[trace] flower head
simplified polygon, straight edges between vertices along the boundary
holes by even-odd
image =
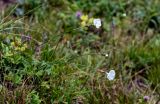
[[[11,42],[11,44],[10,44],[12,49],[16,51],[25,51],[27,47],[28,47],[26,43],[23,44],[20,38],[15,38],[15,41]]]
[[[110,72],[106,72],[106,76],[108,80],[114,80],[115,76],[115,71],[113,70],[108,71]]]
[[[98,19],[94,19],[93,22],[93,23],[96,28],[100,28],[101,26],[101,19],[97,18]]]
[[[82,16],[82,12],[78,11],[76,12],[76,16],[78,19]]]
[[[93,24],[93,22],[94,18],[90,18],[88,21],[89,24]]]
[[[123,13],[122,16],[125,17],[127,16],[126,13]]]
[[[87,25],[85,21],[82,21],[81,24],[82,27],[85,27]]]
[[[107,53],[106,52],[105,57],[108,57],[110,55]]]
[[[149,96],[145,96],[143,97],[144,101],[147,101],[151,98]]]
[[[81,18],[81,20],[87,22],[88,20],[88,15],[83,15],[79,18]]]

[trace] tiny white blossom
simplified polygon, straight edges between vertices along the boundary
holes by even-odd
[[[109,56],[106,52],[105,56],[108,57]]]
[[[93,22],[93,23],[96,28],[100,28],[101,26],[101,19],[97,18],[98,19],[94,19]]]
[[[78,53],[78,51],[76,50],[73,52]]]
[[[127,16],[126,13],[123,13],[122,16],[125,17]]]
[[[106,72],[106,76],[108,80],[114,80],[115,76],[115,71],[114,70],[110,70],[108,74],[108,72]]]

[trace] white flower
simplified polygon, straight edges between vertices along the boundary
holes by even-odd
[[[126,13],[123,13],[122,16],[125,17],[127,16]]]
[[[106,72],[106,76],[108,80],[114,80],[115,76],[115,71],[114,70],[110,70],[108,74],[108,72]]]
[[[78,51],[76,50],[73,52],[78,53]]]
[[[107,58],[109,56],[107,52],[105,55]]]
[[[94,19],[93,22],[93,23],[96,28],[100,28],[101,26],[101,19],[97,18],[98,19]]]

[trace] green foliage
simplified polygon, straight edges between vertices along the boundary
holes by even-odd
[[[100,103],[105,104],[116,103],[125,104],[140,104],[147,103],[152,104],[156,103],[160,89],[159,81],[160,83],[160,65],[160,48],[159,22],[159,0],[154,0],[150,1],[144,0],[145,1],[133,0],[130,1],[122,0],[117,1],[95,0],[18,0],[18,4],[15,8],[11,7],[5,11],[0,20],[0,103],[23,104],[51,104],[57,103],[80,104],[85,104],[89,103],[98,104]],[[116,71],[116,76],[114,80],[110,81],[106,78],[106,72],[112,69]],[[96,28],[93,23],[89,23],[89,19],[91,19],[100,18],[102,25],[100,28]],[[83,19],[77,16],[77,12],[84,16],[89,16],[86,21],[87,25],[82,26]],[[150,96],[150,100],[146,101],[142,98],[145,96]]]
[[[40,104],[41,102],[40,98],[39,97],[37,93],[36,95],[36,91],[32,91],[31,93],[27,95],[26,104]]]

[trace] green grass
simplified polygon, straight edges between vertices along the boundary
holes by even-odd
[[[126,2],[125,0],[114,1],[98,0],[87,1],[59,0],[48,0],[44,1],[38,0],[36,2],[33,0],[26,0],[25,3],[10,6],[6,10],[1,13],[0,22],[0,104],[6,103],[11,104],[153,104],[158,103],[160,95],[160,49],[160,34],[158,33],[160,26],[159,15],[160,15],[158,3],[160,3],[158,0],[153,0],[149,2],[135,0]],[[82,13],[94,18],[101,18],[102,22],[102,26],[101,29],[82,27],[81,22],[75,15],[77,11],[82,11]],[[109,72],[112,68],[116,72],[116,76],[114,80],[110,81],[107,78],[105,72]],[[148,95],[150,99],[146,102],[143,98]],[[24,11],[24,14],[19,14],[17,10]],[[152,20],[153,26],[148,26]],[[157,20],[153,18],[151,18],[156,16]]]

